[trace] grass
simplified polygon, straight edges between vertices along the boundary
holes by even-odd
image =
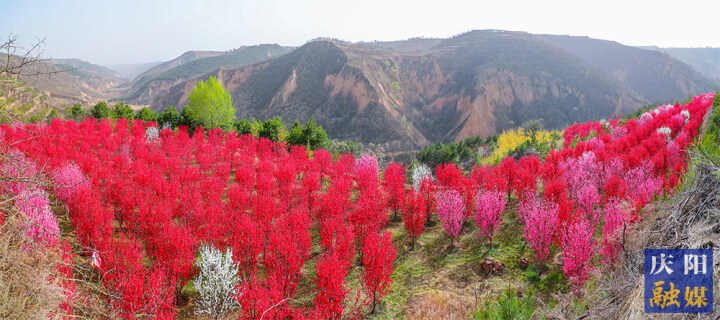
[[[393,319],[404,318],[430,319],[423,315],[441,310],[455,314],[462,318],[468,318],[486,311],[487,306],[497,302],[510,287],[519,292],[532,292],[530,300],[522,300],[519,294],[517,299],[525,308],[534,307],[533,301],[536,297],[552,302],[554,292],[567,290],[567,285],[558,266],[533,263],[525,270],[520,270],[520,260],[524,257],[529,258],[531,249],[525,243],[521,226],[517,220],[515,212],[515,205],[512,201],[503,217],[503,222],[491,246],[485,239],[476,239],[477,230],[473,221],[467,221],[457,247],[450,247],[451,241],[438,221],[426,228],[418,240],[414,250],[409,250],[407,235],[401,222],[390,224],[387,229],[393,233],[393,242],[399,248],[390,290],[380,303],[379,308],[382,313],[369,317],[375,319]],[[485,274],[481,268],[482,262],[490,256],[504,265],[505,271],[500,275]],[[357,273],[353,272],[347,279],[350,285],[359,287]]]

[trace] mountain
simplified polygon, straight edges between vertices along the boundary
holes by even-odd
[[[72,103],[93,104],[100,100],[105,100],[119,95],[116,88],[126,82],[118,73],[101,66],[77,59],[56,59],[27,66],[23,68],[23,73],[28,74],[37,73],[41,75],[29,75],[19,76],[17,80],[37,91],[38,94],[61,99],[63,103],[71,102]],[[22,57],[10,56],[10,65],[18,65]],[[7,59],[7,55],[0,54],[0,59]]]
[[[87,78],[101,78],[116,82],[122,82],[123,80],[121,75],[115,71],[109,69],[109,68],[78,59],[53,59],[52,63],[59,68],[73,72],[79,76],[83,76]]]
[[[638,93],[645,99],[653,103],[678,100],[682,100],[701,93],[715,90],[715,85],[688,65],[666,54],[656,51],[622,45],[616,42],[582,37],[547,35],[541,35],[537,37],[573,54],[609,75],[617,81]]]
[[[168,105],[182,106],[198,80],[215,75],[232,94],[238,117],[265,119],[281,115],[287,122],[297,119],[303,122],[312,117],[334,138],[381,144],[390,149],[405,150],[440,141],[453,141],[476,135],[487,136],[518,125],[529,119],[543,118],[546,127],[559,128],[573,122],[608,117],[615,113],[628,113],[651,101],[617,81],[605,72],[580,58],[536,36],[525,33],[498,31],[474,31],[449,39],[445,39],[418,53],[405,53],[397,47],[411,47],[398,42],[379,48],[365,44],[351,44],[329,41],[311,42],[286,55],[260,63],[238,68],[223,68],[178,84],[152,99],[151,107],[160,111]]]
[[[222,67],[236,67],[251,64],[284,54],[292,50],[292,47],[285,47],[274,44],[265,44],[261,45],[242,47],[228,52],[196,51],[188,52],[177,58],[152,68],[138,76],[133,82],[127,94],[123,99],[134,103],[143,104],[149,103],[151,98],[178,83]]]
[[[669,48],[647,47],[647,49],[663,52],[689,65],[709,79],[712,79],[716,81],[720,80],[720,48]]]
[[[148,63],[140,63],[120,64],[110,65],[106,67],[117,72],[126,79],[130,80],[134,79],[139,75],[148,70],[164,62],[150,62]]]
[[[358,43],[358,44],[372,47],[385,49],[401,53],[419,53],[430,49],[440,43],[444,39],[432,38],[411,38],[411,39],[399,41],[384,41],[362,42]]]

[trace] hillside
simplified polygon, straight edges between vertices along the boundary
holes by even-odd
[[[548,35],[541,35],[540,38],[577,56],[613,78],[621,84],[640,94],[644,99],[654,103],[672,100],[682,100],[699,93],[715,90],[714,84],[688,65],[666,54],[660,52],[622,45],[616,42],[594,39],[586,37],[579,37]]]
[[[119,95],[117,88],[126,82],[120,75],[104,67],[80,60],[73,59],[54,60],[25,67],[23,71],[26,75],[21,76],[15,80],[23,83],[23,88],[30,87],[37,89],[39,94],[58,99],[62,104],[69,103],[81,103],[85,105],[97,103],[97,101],[110,99]],[[17,64],[18,57],[12,56],[9,64]],[[0,58],[8,57],[0,53]],[[38,76],[30,75],[38,72]]]
[[[544,118],[546,127],[558,128],[573,122],[605,117],[634,110],[650,101],[632,92],[583,60],[529,34],[510,32],[476,31],[441,41],[422,53],[408,54],[368,46],[322,41],[312,42],[282,57],[242,68],[229,68],[209,73],[202,77],[217,76],[233,96],[238,118],[266,119],[281,115],[287,122],[297,119],[303,122],[312,117],[334,138],[379,144],[390,150],[413,149],[431,142],[452,141],[475,135],[487,136],[518,125],[529,119]],[[160,111],[168,105],[183,106],[198,78],[177,85],[152,100],[151,107]],[[395,42],[391,47],[404,47]]]
[[[374,156],[334,155],[320,148],[313,152],[249,135],[224,134],[220,129],[190,136],[185,128],[157,130],[153,122],[118,120],[53,121],[52,125],[13,124],[0,126],[0,142],[15,147],[11,152],[0,151],[3,200],[0,204],[0,269],[0,285],[18,295],[0,295],[0,316],[37,313],[95,318],[128,318],[199,319],[203,310],[214,310],[214,318],[275,319],[647,319],[643,311],[643,248],[717,248],[720,235],[717,229],[719,194],[717,141],[720,116],[707,111],[720,109],[720,96],[708,92],[680,104],[663,105],[634,118],[576,123],[545,143],[551,150],[546,156],[530,155],[464,171],[452,164],[418,170],[394,163],[381,172]],[[213,292],[205,278],[224,282],[234,301],[217,299],[207,303]],[[679,319],[678,312],[703,313],[702,303],[664,306],[673,313],[660,319]],[[679,295],[676,300],[689,303],[693,297]],[[681,256],[675,256],[672,265],[681,266]],[[702,274],[705,279],[712,283],[713,273]],[[714,268],[720,266],[716,250]]]
[[[92,78],[99,78],[118,83],[122,81],[122,75],[108,68],[78,59],[53,59],[52,63],[59,68],[66,70],[71,70],[70,73],[83,77]]]
[[[444,39],[434,38],[411,38],[411,39],[396,41],[384,41],[362,42],[357,44],[371,47],[380,48],[402,53],[419,53],[430,49],[442,41]]]
[[[720,80],[720,48],[669,48],[647,47],[647,49],[660,51],[666,53],[674,58],[684,62],[689,65],[709,79]]]
[[[135,79],[123,99],[134,103],[143,104],[149,103],[151,99],[179,82],[193,78],[222,67],[239,67],[269,59],[289,52],[293,48],[280,46],[276,45],[262,45],[243,47],[227,52],[195,51],[185,53],[177,58],[152,68],[141,74]]]

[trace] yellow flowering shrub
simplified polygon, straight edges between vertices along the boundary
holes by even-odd
[[[482,159],[481,163],[485,165],[490,165],[499,163],[503,159],[512,151],[531,138],[524,134],[522,128],[512,129],[514,130],[505,131],[498,137],[497,146],[490,155]],[[551,141],[552,131],[546,131],[542,130],[537,132],[536,138],[538,143],[547,143]]]

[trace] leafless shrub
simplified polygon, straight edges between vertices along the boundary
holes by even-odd
[[[416,298],[409,304],[406,319],[430,320],[431,319],[468,319],[472,309],[472,305],[448,292],[433,291],[425,294]]]
[[[23,222],[14,214],[9,214],[0,229],[0,319],[48,319],[51,315],[60,316],[61,311],[60,306],[65,300],[66,292],[60,284],[60,280],[57,276],[57,263],[59,256],[54,250],[35,247],[31,250],[22,249],[22,244],[27,240],[23,237],[22,230]]]

